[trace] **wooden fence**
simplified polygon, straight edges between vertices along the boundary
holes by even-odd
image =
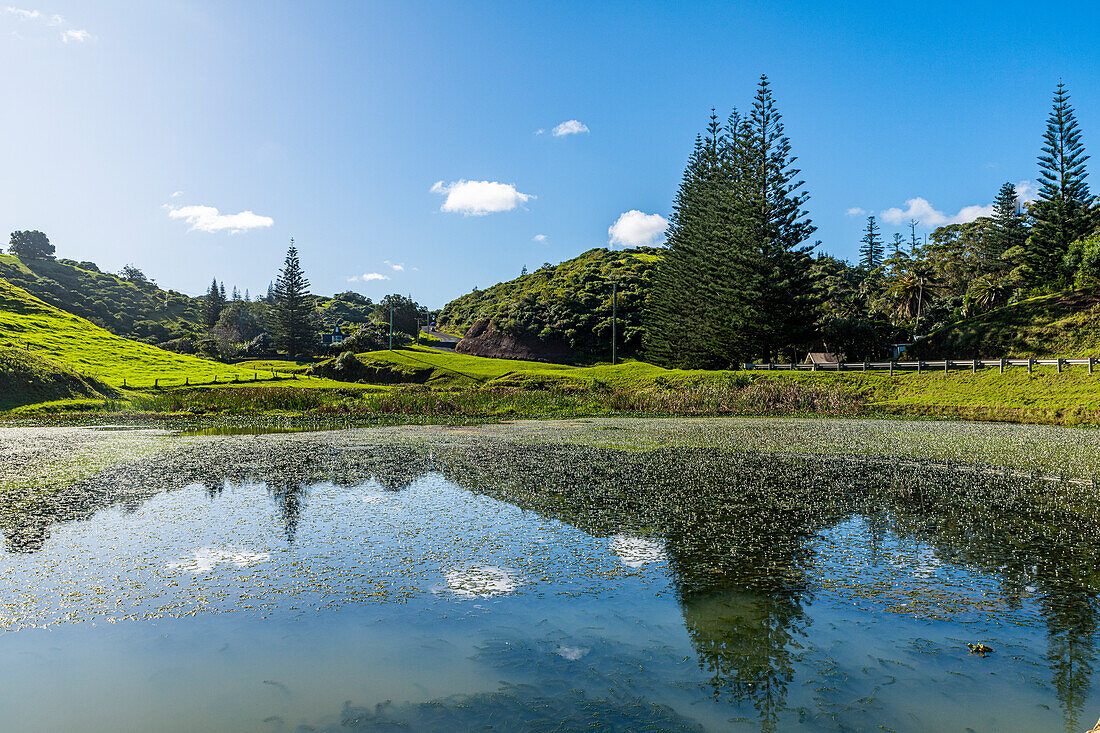
[[[952,370],[969,370],[975,373],[980,369],[997,368],[1002,375],[1007,368],[1026,368],[1029,374],[1037,366],[1054,366],[1059,374],[1064,367],[1074,365],[1086,366],[1089,374],[1093,373],[1095,366],[1100,366],[1100,358],[1088,357],[1087,358],[1021,359],[989,359],[922,361],[852,362],[826,363],[747,363],[742,365],[742,370],[830,371],[889,371],[891,375],[895,372],[939,372],[946,373]]]

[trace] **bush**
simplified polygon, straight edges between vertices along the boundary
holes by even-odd
[[[183,354],[196,354],[196,347],[194,341],[188,337],[183,337],[155,344],[160,348],[171,352]]]
[[[1071,244],[1065,259],[1066,268],[1074,272],[1074,280],[1077,288],[1094,288],[1100,286],[1100,231],[1089,237],[1078,240]]]
[[[389,348],[389,326],[385,323],[371,323],[359,329],[355,334],[338,344],[334,344],[329,347],[331,353],[353,352],[360,353],[385,349]],[[400,347],[409,344],[412,340],[406,335],[395,331],[393,335],[393,347]]]

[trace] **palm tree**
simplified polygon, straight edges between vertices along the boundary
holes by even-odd
[[[1005,277],[995,274],[988,274],[979,278],[971,285],[970,292],[973,303],[983,312],[1006,304],[1012,292],[1012,288]]]
[[[920,263],[915,263],[910,268],[895,279],[888,289],[888,295],[897,302],[897,311],[899,316],[913,318],[913,338],[915,339],[925,301],[934,293],[938,285],[930,269]]]

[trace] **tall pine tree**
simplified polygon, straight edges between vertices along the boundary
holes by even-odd
[[[881,267],[883,260],[884,248],[879,229],[874,216],[867,216],[867,223],[864,234],[861,240],[860,255],[860,265],[869,271]],[[900,234],[895,240],[900,240]]]
[[[202,310],[203,320],[207,328],[213,328],[217,323],[222,312],[226,305],[224,294],[224,285],[220,289],[216,278],[214,278],[208,291],[207,291]]]
[[[311,348],[315,339],[311,322],[312,306],[308,299],[309,282],[306,278],[300,264],[296,247],[292,238],[291,245],[288,249],[283,268],[275,282],[272,294],[272,304],[269,310],[273,339],[276,349],[292,356],[307,353]]]
[[[1015,185],[1006,181],[999,190],[993,204],[993,211],[989,232],[986,238],[987,246],[984,256],[991,261],[998,261],[1006,257],[1010,258],[1019,254],[1026,243],[1028,232],[1025,218],[1019,203]]]
[[[646,326],[645,355],[650,360],[666,366],[719,367],[761,356],[770,359],[782,353],[790,354],[806,342],[814,319],[808,238],[815,229],[803,209],[808,197],[797,178],[798,170],[766,77],[761,78],[751,112],[742,117],[735,112],[724,129],[713,113],[705,136],[698,137],[674,204],[667,233],[667,251],[658,268],[647,302],[644,320]]]
[[[742,225],[738,202],[742,124],[735,112],[724,129],[713,112],[705,136],[698,136],[676,198],[667,231],[667,247],[648,297],[643,318],[646,325],[645,354],[654,363],[678,367],[725,367],[751,356],[754,341],[756,289],[753,284],[756,268],[749,264],[754,256]]]
[[[697,137],[672,208],[666,233],[666,250],[658,267],[647,301],[643,318],[646,325],[645,350],[649,361],[666,366],[684,366],[700,362],[705,357],[704,315],[707,309],[705,292],[710,270],[708,247],[713,246],[716,233],[717,203],[721,195],[716,186],[721,174],[719,151],[722,145],[717,117],[712,113],[706,136]]]
[[[1085,153],[1080,131],[1065,85],[1060,81],[1055,93],[1043,140],[1042,153],[1038,158],[1040,169],[1040,185],[1039,198],[1032,206],[1030,212],[1035,222],[1028,240],[1017,258],[1017,276],[1023,286],[1029,288],[1059,288],[1068,284],[1068,274],[1062,264],[1071,242],[1092,232],[1092,200],[1087,183],[1086,161],[1090,158]]]
[[[801,171],[793,167],[795,160],[766,76],[762,74],[752,108],[744,122],[744,149],[743,210],[747,216],[748,235],[761,254],[759,311],[767,316],[760,321],[759,353],[768,360],[784,354],[790,357],[809,340],[814,322],[810,254],[814,245],[804,244],[816,229],[803,209],[810,195],[802,189],[804,182],[796,178]]]

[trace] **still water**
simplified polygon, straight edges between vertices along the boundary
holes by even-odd
[[[107,438],[44,457],[41,446],[75,440],[73,431],[2,436],[22,466],[7,474],[0,567],[0,706],[4,730],[709,730],[1076,731],[1088,729],[1100,711],[1093,680],[1100,580],[1098,493],[1092,484],[989,465],[831,451],[819,454],[737,449],[715,429],[714,445],[631,449],[476,435],[386,443],[370,430],[287,435]],[[967,644],[985,643],[993,652],[973,655]]]

